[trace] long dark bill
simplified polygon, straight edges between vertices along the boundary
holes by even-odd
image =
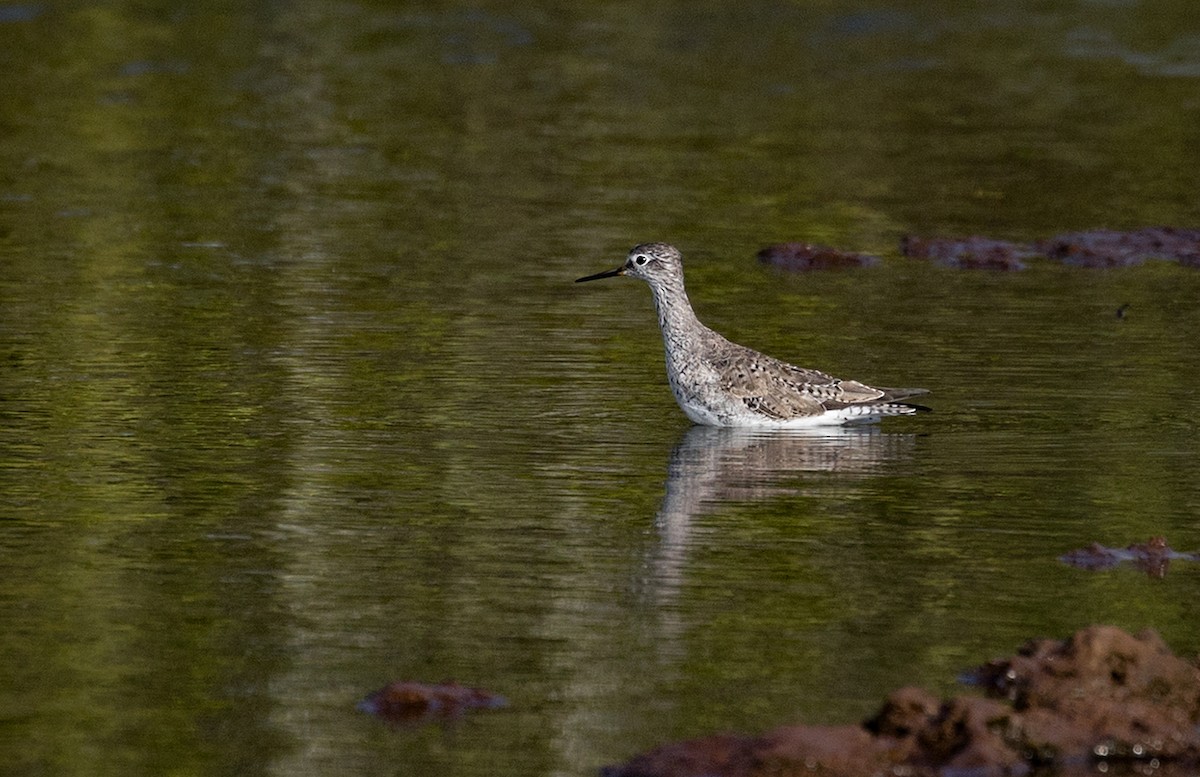
[[[602,272],[588,276],[576,279],[576,283],[596,280],[611,277],[619,276],[625,274],[625,267],[623,266],[613,270]]]

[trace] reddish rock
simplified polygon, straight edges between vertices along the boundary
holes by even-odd
[[[1036,256],[1037,252],[1031,245],[975,236],[960,238],[925,238],[909,235],[901,239],[901,253],[906,257],[931,260],[940,265],[960,269],[980,269],[1006,271],[1024,270],[1026,266],[1023,260]]]
[[[878,257],[828,247],[796,242],[771,245],[764,248],[758,252],[757,257],[762,262],[780,269],[798,272],[816,270],[840,269],[873,266],[879,262]]]
[[[878,714],[860,726],[783,726],[758,737],[719,735],[666,745],[602,772],[607,777],[783,777],[818,774],[833,777],[904,774],[910,777],[943,777],[948,774],[968,774],[980,777],[1023,774],[1046,765],[1059,774],[1091,774],[1093,760],[1145,763],[1165,775],[1194,774],[1200,765],[1200,668],[1173,655],[1152,630],[1133,636],[1114,627],[1093,626],[1065,639],[1028,642],[1014,657],[990,662],[976,671],[976,680],[993,698],[959,696],[943,701],[920,689],[907,688],[891,693]]]
[[[507,701],[503,697],[478,688],[463,686],[455,682],[432,684],[410,681],[396,681],[367,697],[358,705],[360,709],[377,717],[394,722],[413,722],[432,719],[457,717],[472,709],[492,709],[507,706]]]
[[[1148,227],[1133,231],[1095,230],[1061,234],[1038,243],[1038,250],[1048,257],[1070,265],[1089,267],[1118,267],[1139,264],[1151,259],[1174,260],[1189,266],[1200,266],[1200,229],[1188,229],[1169,227]]]

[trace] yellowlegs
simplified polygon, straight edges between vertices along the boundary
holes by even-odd
[[[797,367],[732,342],[698,321],[685,291],[681,252],[664,243],[647,243],[633,247],[621,268],[580,278],[576,283],[623,275],[647,281],[652,291],[665,346],[667,374],[674,396],[686,415],[695,423],[712,426],[741,427],[804,427],[876,421],[885,416],[910,415],[923,408],[898,401],[928,392],[921,388],[875,388],[853,380],[842,380],[816,370]]]

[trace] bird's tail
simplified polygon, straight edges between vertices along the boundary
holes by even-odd
[[[884,395],[877,401],[888,402],[892,402],[905,399],[910,397],[928,394],[930,390],[921,388],[878,388]]]
[[[885,417],[911,415],[923,412],[931,412],[930,408],[921,405],[899,402],[869,403],[846,405],[832,411],[842,424],[855,424],[870,423],[878,421]]]

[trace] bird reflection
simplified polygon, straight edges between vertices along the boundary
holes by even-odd
[[[674,597],[684,579],[683,569],[690,546],[696,542],[695,519],[733,502],[755,502],[776,496],[802,494],[809,490],[799,478],[807,473],[835,473],[841,475],[868,475],[880,469],[883,464],[907,457],[915,447],[916,436],[881,432],[877,427],[837,427],[808,431],[771,431],[691,426],[670,455],[664,498],[655,521],[659,540],[650,561],[654,588],[659,605]],[[829,481],[821,480],[821,493],[829,493]]]

